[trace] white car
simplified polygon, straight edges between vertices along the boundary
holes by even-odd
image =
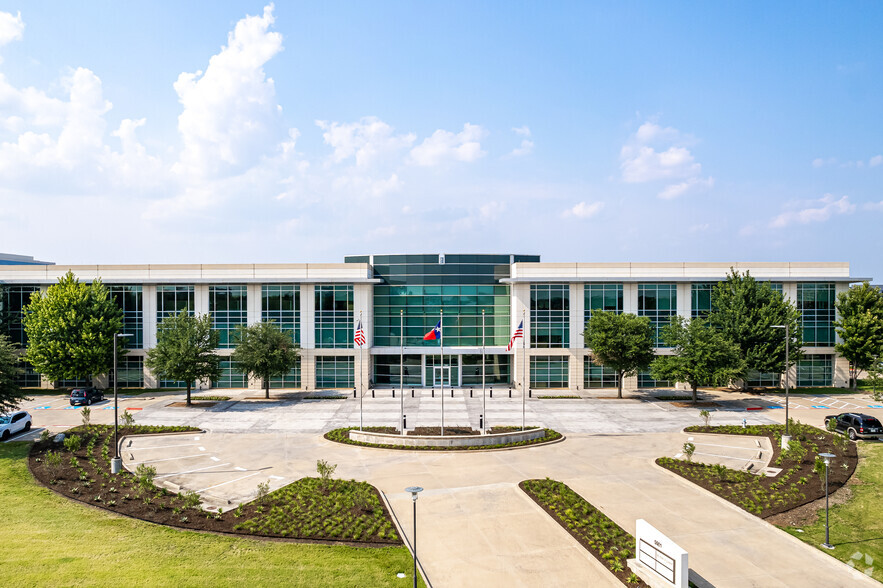
[[[25,411],[17,411],[12,413],[0,415],[0,438],[4,441],[9,439],[12,435],[22,431],[30,431],[32,424],[32,419],[30,414]]]

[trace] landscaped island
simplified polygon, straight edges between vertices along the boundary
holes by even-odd
[[[564,438],[557,430],[528,427],[523,430],[530,438],[522,440],[516,434],[522,431],[522,427],[508,426],[491,427],[485,435],[474,429],[462,427],[444,427],[445,436],[441,436],[441,429],[437,427],[420,427],[408,432],[403,438],[395,427],[347,427],[335,429],[326,433],[324,437],[329,440],[345,444],[386,449],[452,451],[499,449],[514,448],[553,442]],[[351,438],[351,432],[362,432],[369,433],[365,438],[371,438],[372,433],[376,434],[377,442],[371,442]],[[453,444],[457,437],[470,443]],[[438,441],[438,443],[420,443],[428,440]],[[446,440],[451,440],[452,444],[440,444]],[[384,443],[384,437],[390,441]]]

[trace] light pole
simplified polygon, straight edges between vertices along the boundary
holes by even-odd
[[[133,336],[130,334],[116,333],[113,338],[113,365],[114,409],[114,438],[115,454],[111,461],[111,474],[118,474],[121,470],[121,459],[119,455],[118,420],[118,381],[117,362],[118,364],[117,344],[118,338],[125,337],[127,338]]]
[[[785,427],[785,434],[781,439],[781,449],[788,449],[789,444],[791,439],[789,425],[789,374],[790,352],[790,328],[788,324],[783,325],[773,325],[772,328],[780,328],[785,330],[786,357],[785,358],[785,414],[786,418]]]
[[[828,453],[820,453],[819,456],[824,460],[825,466],[825,489],[826,507],[825,542],[821,545],[827,549],[834,549],[834,546],[830,544],[829,537],[829,510],[828,487],[828,469],[830,464],[830,460],[836,457],[834,454]]]
[[[413,486],[405,489],[407,492],[411,493],[413,506],[413,560],[414,564],[413,571],[413,587],[417,588],[417,559],[416,536],[416,531],[417,527],[416,520],[416,505],[418,494],[419,492],[423,491],[423,488],[418,486]]]

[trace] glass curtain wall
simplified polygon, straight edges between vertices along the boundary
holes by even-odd
[[[141,285],[123,285],[113,284],[107,286],[111,296],[123,312],[124,318],[123,333],[133,335],[125,339],[125,346],[131,349],[140,349],[144,347],[143,338],[143,298]]]
[[[833,321],[835,317],[835,289],[833,283],[797,283],[797,307],[801,314],[801,320],[803,328],[803,345],[807,347],[826,347],[833,346],[835,341]]]
[[[661,328],[666,325],[677,312],[677,288],[675,284],[638,284],[638,315],[648,317],[654,330],[654,346],[659,347],[664,347],[660,339]]]
[[[209,308],[212,318],[214,328],[220,335],[219,348],[232,348],[236,347],[235,334],[237,326],[245,325],[247,321],[247,287],[243,285],[209,285]]]
[[[22,321],[22,308],[29,303],[33,293],[41,291],[39,285],[5,285],[0,287],[0,332],[8,336],[12,344],[23,349],[27,347],[27,340]]]
[[[833,385],[833,363],[831,355],[805,355],[803,359],[799,360],[797,364],[797,381],[796,385],[799,387],[829,387]]]
[[[262,313],[261,320],[265,322],[275,321],[278,327],[284,332],[290,333],[296,343],[300,344],[300,286],[295,284],[263,284],[262,289]]]
[[[353,388],[355,384],[354,369],[354,358],[350,356],[316,356],[316,384],[317,388]]]
[[[140,388],[144,386],[144,375],[143,366],[144,358],[141,356],[127,356],[120,357],[117,361],[117,370],[119,375],[118,388]],[[113,387],[114,376],[111,372],[109,379],[109,389]]]
[[[248,384],[247,376],[236,370],[237,362],[230,360],[222,360],[220,363],[221,373],[220,377],[217,381],[212,380],[212,387],[217,388],[247,388]]]
[[[507,385],[511,383],[511,355],[497,355],[485,354],[485,386],[500,385]],[[462,368],[462,385],[472,387],[481,386],[482,380],[482,354],[469,354],[461,356]]]
[[[588,323],[594,311],[601,310],[621,314],[623,310],[623,284],[593,284],[589,283],[584,286],[584,323]]]
[[[379,387],[399,388],[401,384],[400,372],[403,368],[405,387],[422,387],[421,369],[422,365],[422,355],[404,355],[402,364],[400,364],[400,355],[377,355],[373,357],[374,363],[374,384]]]
[[[619,379],[618,374],[615,370],[596,364],[588,357],[584,357],[584,389],[603,388],[617,388]]]
[[[531,284],[530,288],[531,300],[531,306],[530,310],[531,318],[530,328],[531,348],[565,348],[569,346],[569,284]]]
[[[569,356],[535,356],[530,358],[530,386],[537,389],[554,388],[569,388]]]
[[[649,371],[640,371],[638,374],[638,388],[668,388],[673,386],[673,383],[667,380],[655,380],[653,378]]]
[[[706,318],[712,309],[711,296],[716,283],[707,282],[705,283],[691,283],[691,318]]]
[[[286,374],[282,376],[278,376],[270,378],[270,388],[278,389],[285,388],[301,388],[301,358],[298,357],[295,367]]]
[[[183,310],[187,310],[190,316],[193,316],[195,311],[195,289],[194,285],[157,285],[157,324],[159,325],[163,319],[170,315],[175,315]]]
[[[321,284],[315,286],[315,343],[317,348],[354,348],[353,338],[355,329],[354,318],[354,296],[352,284]]]

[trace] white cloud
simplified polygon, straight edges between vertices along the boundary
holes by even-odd
[[[883,212],[883,201],[879,201],[881,202],[876,202],[866,203],[861,207],[866,210]]]
[[[820,199],[798,203],[795,210],[786,211],[774,218],[769,224],[769,228],[783,228],[793,224],[805,224],[826,221],[835,215],[849,214],[855,210],[856,206],[849,201],[849,197],[845,195],[838,199],[829,193]]]
[[[713,178],[701,178],[702,166],[695,159],[689,148],[695,140],[672,127],[663,127],[653,122],[644,122],[620,150],[620,164],[622,180],[627,183],[641,183],[678,180],[683,180],[667,186],[658,193],[659,198],[671,199],[694,189],[713,187]]]
[[[410,147],[416,139],[416,135],[412,133],[401,135],[395,135],[391,126],[376,117],[364,117],[359,122],[347,123],[316,121],[316,125],[324,131],[323,136],[324,141],[333,148],[332,161],[338,163],[355,156],[356,165],[363,168],[368,167],[378,161],[395,154],[402,149]]]
[[[815,158],[812,163],[813,167],[820,168],[820,167],[838,165],[842,168],[853,168],[876,167],[883,164],[883,155],[877,155],[869,158],[867,162],[861,159],[857,160],[851,160],[840,163],[838,159],[834,157],[824,158]]]
[[[411,161],[418,166],[435,166],[449,161],[472,162],[484,156],[486,152],[481,150],[480,141],[488,134],[481,126],[465,123],[462,131],[456,134],[440,129],[436,131],[410,152]]]
[[[10,13],[4,12],[0,12],[0,46],[7,44],[13,41],[22,39],[25,26],[21,16],[21,12],[19,10],[15,16]]]
[[[528,155],[533,152],[534,142],[527,139],[523,139],[521,143],[520,147],[514,149],[509,153],[507,157],[519,157],[523,156]]]
[[[691,191],[713,188],[715,180],[711,177],[705,178],[691,177],[684,181],[679,183],[666,186],[658,195],[661,199],[672,199]]]
[[[871,157],[869,161],[869,167],[876,167],[882,165],[883,165],[883,155],[878,155]]]
[[[512,128],[512,131],[519,135],[526,137],[530,137],[531,136],[531,132],[528,126],[524,126],[515,128]]]
[[[281,107],[276,103],[274,81],[264,73],[263,65],[282,50],[282,34],[268,31],[274,21],[272,3],[264,8],[263,16],[247,16],[238,22],[228,36],[228,41],[218,54],[212,56],[204,72],[181,73],[173,86],[184,108],[177,121],[183,147],[175,171],[200,177],[226,175],[243,171],[260,159],[282,134],[279,123]]]
[[[592,217],[599,213],[605,206],[603,202],[599,201],[589,203],[582,201],[571,208],[566,210],[563,215],[564,217],[573,216],[582,219],[587,219]]]

